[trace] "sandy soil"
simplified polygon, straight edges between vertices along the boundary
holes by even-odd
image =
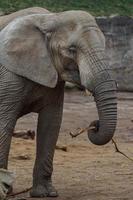
[[[133,200],[133,162],[125,158],[121,155],[115,152],[114,148],[111,142],[106,145],[101,147],[91,144],[88,139],[86,133],[72,140],[68,133],[75,130],[80,127],[85,127],[93,120],[97,119],[97,112],[92,97],[88,97],[83,94],[83,92],[77,91],[66,91],[65,95],[64,114],[63,121],[58,142],[58,144],[67,146],[67,152],[56,150],[54,161],[54,168],[53,181],[59,193],[57,200],[129,200]],[[35,141],[13,138],[11,152],[10,151],[9,167],[16,175],[16,180],[14,184],[14,192],[20,191],[31,186],[32,180],[32,172],[35,156]],[[120,149],[131,157],[133,158],[133,93],[120,93],[119,95],[118,110],[118,124],[115,136],[114,138],[117,142]],[[36,129],[37,114],[30,114],[20,119],[16,127],[17,130]],[[31,200],[28,193],[16,196],[15,199],[23,198]],[[28,159],[20,159],[20,155]],[[14,199],[13,197],[8,199]],[[49,200],[52,198],[46,198]]]

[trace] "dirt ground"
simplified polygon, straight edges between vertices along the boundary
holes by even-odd
[[[78,138],[71,139],[69,132],[75,130],[80,127],[82,128],[88,126],[89,123],[97,118],[97,111],[92,98],[87,96],[81,91],[74,91],[66,91],[65,95],[64,114],[63,121],[58,142],[58,144],[67,146],[67,152],[60,150],[56,150],[54,161],[54,166],[53,181],[59,193],[57,200],[133,200],[133,162],[132,162],[116,152],[111,142],[104,146],[96,146],[90,143],[86,134],[76,137]],[[35,140],[26,140],[13,138],[9,162],[9,167],[16,175],[16,180],[14,184],[14,193],[30,187],[32,183],[32,172],[35,156]],[[119,100],[118,103],[118,123],[116,133],[114,138],[118,144],[119,148],[133,159],[133,93],[118,93]],[[15,130],[21,130],[30,129],[35,130],[36,128],[37,114],[29,114],[19,120]],[[31,200],[28,193],[26,193],[9,199],[15,199],[23,198]],[[26,159],[19,159],[20,155]],[[48,198],[46,199],[50,200],[53,198]]]

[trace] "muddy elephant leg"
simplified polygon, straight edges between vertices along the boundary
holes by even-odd
[[[38,124],[37,137],[37,151],[36,158],[33,175],[33,187],[31,191],[31,196],[34,197],[44,197],[48,196],[50,197],[54,197],[58,196],[56,189],[52,186],[52,179],[51,179],[53,168],[53,159],[56,143],[57,141],[60,128],[62,117],[63,104],[64,88],[60,91],[61,93],[59,99],[58,97],[58,102],[55,102],[54,104],[46,106],[39,114]]]

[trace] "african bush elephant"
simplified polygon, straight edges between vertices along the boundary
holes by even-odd
[[[94,19],[89,13],[82,11],[66,11],[59,13],[50,13],[50,12],[38,14],[37,13],[25,16],[24,15],[18,18],[13,20],[14,17],[2,28],[0,34],[0,169],[0,192],[4,197],[7,190],[7,186],[12,186],[11,175],[7,169],[8,157],[10,146],[12,133],[15,125],[18,118],[28,113],[33,112],[38,113],[37,142],[36,158],[33,173],[33,186],[30,193],[32,197],[42,197],[49,196],[53,197],[57,196],[57,191],[52,185],[51,179],[53,168],[53,159],[55,147],[58,136],[62,118],[64,87],[65,81],[71,82],[88,89],[93,94],[99,114],[99,121],[93,122],[97,129],[91,132],[88,136],[92,143],[99,145],[103,145],[109,142],[113,136],[116,127],[117,115],[116,83],[113,79],[109,71],[108,61],[105,55],[105,39]],[[6,181],[3,175],[6,174]]]

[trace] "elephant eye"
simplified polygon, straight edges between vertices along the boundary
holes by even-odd
[[[76,46],[70,46],[69,48],[69,52],[72,54],[76,54]]]

